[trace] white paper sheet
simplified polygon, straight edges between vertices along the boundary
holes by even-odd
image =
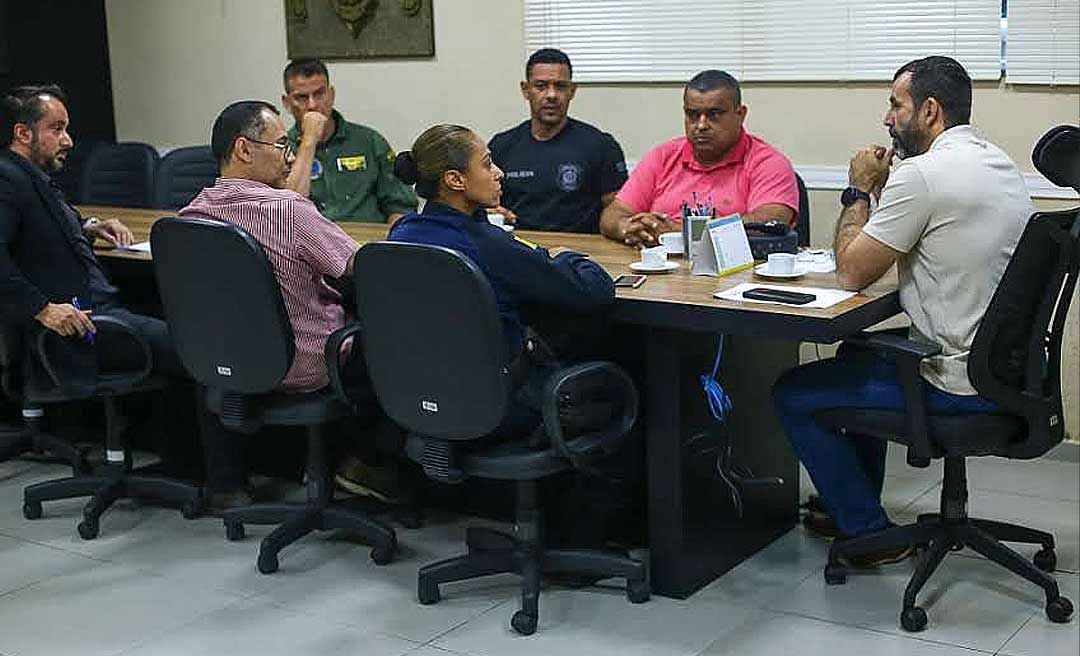
[[[741,283],[731,288],[713,293],[714,297],[724,300],[749,303],[762,303],[792,307],[813,308],[828,308],[853,296],[857,293],[840,289],[808,287],[797,287],[771,284],[749,283]],[[815,300],[803,305],[796,305],[753,299],[746,299],[741,295],[745,290],[761,288],[811,294],[816,296]]]
[[[132,245],[125,247],[118,247],[116,250],[151,254],[151,245],[149,241],[130,244]]]

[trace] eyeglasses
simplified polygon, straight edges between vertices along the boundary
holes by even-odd
[[[287,140],[282,141],[270,142],[264,141],[241,135],[250,142],[273,147],[281,151],[284,159],[288,159],[290,155],[295,155],[295,151],[291,141]]]

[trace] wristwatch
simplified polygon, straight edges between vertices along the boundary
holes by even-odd
[[[852,186],[848,186],[843,190],[840,201],[843,207],[848,207],[860,200],[865,200],[869,206],[870,204],[870,194],[857,188]]]
[[[87,218],[84,222],[82,227],[84,231],[88,230],[92,227],[101,221],[96,217],[91,216]]]

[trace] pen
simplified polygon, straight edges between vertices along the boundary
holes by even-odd
[[[95,344],[94,333],[88,331],[85,335],[86,342],[91,345]],[[77,310],[81,312],[82,310],[81,306],[77,297],[72,297],[71,302],[72,306]]]

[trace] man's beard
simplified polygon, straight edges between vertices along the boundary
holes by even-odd
[[[30,146],[30,159],[46,172],[51,173],[59,172],[65,164],[61,156],[65,157],[69,153],[69,149],[62,149],[50,158],[43,158],[39,141],[36,134],[34,134]]]
[[[894,154],[899,159],[903,159],[920,154],[919,147],[920,135],[917,130],[908,128],[900,128],[900,126],[895,126],[889,130],[892,141]]]

